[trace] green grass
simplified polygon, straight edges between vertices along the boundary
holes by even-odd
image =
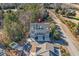
[[[75,20],[79,20],[79,17],[74,17]]]

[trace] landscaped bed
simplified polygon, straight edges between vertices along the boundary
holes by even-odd
[[[70,56],[70,54],[67,48],[63,46],[60,47],[60,48],[62,56]]]

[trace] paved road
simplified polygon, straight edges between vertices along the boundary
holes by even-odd
[[[67,38],[65,38],[69,45],[67,46],[69,51],[72,56],[78,56],[79,55],[79,51],[75,46],[76,42],[75,44],[75,41],[72,41],[75,39],[72,34],[69,30],[68,27],[59,20],[54,13],[49,10],[48,10],[50,15],[57,24],[59,25],[66,37]]]

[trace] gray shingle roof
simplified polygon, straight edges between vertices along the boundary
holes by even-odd
[[[49,41],[49,23],[31,23],[30,26],[30,37],[31,37],[39,41]]]

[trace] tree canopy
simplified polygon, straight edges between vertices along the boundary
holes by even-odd
[[[4,29],[7,34],[7,37],[8,35],[10,39],[14,41],[18,41],[17,42],[23,38],[24,34],[23,27],[24,29],[24,27],[18,19],[18,17],[15,12],[11,12],[13,11],[9,12],[8,12],[4,14],[5,18],[4,16]]]

